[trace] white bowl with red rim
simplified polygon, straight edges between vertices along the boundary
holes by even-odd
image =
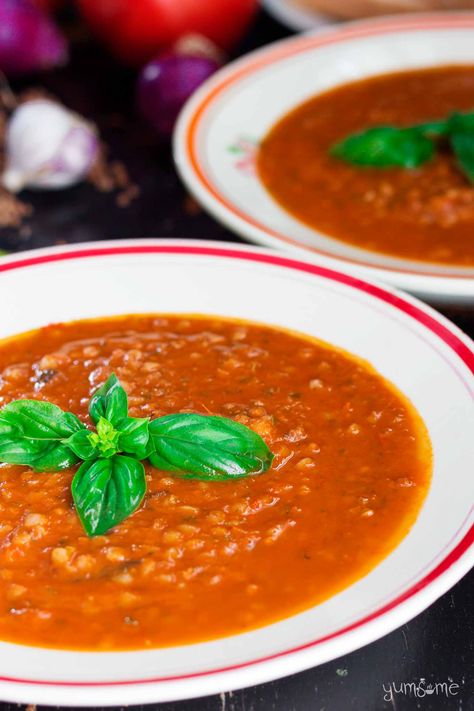
[[[235,233],[252,242],[289,251],[330,268],[344,268],[363,278],[376,278],[435,302],[474,303],[474,267],[460,267],[403,259],[356,247],[311,228],[288,213],[265,189],[255,168],[255,158],[259,143],[273,125],[292,109],[311,97],[345,83],[389,72],[454,64],[474,64],[474,12],[410,15],[355,22],[277,42],[230,64],[205,83],[188,102],[179,119],[174,135],[174,154],[177,167],[186,185],[206,210]]]
[[[387,633],[419,613],[458,581],[474,563],[474,523],[472,478],[474,413],[473,394],[474,347],[471,341],[443,317],[411,297],[349,275],[263,249],[212,242],[159,240],[135,240],[95,243],[21,253],[3,258],[0,264],[0,300],[5,306],[0,326],[1,338],[53,322],[107,315],[151,312],[217,314],[285,327],[315,336],[364,358],[409,397],[425,421],[433,445],[434,471],[430,490],[414,527],[394,551],[365,577],[320,605],[261,629],[205,643],[165,649],[109,653],[74,652],[37,648],[0,642],[0,698],[8,701],[81,706],[123,705],[184,699],[252,685],[312,667],[355,649]]]

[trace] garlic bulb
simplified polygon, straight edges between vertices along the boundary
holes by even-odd
[[[5,169],[1,178],[3,185],[12,192],[17,192],[26,187],[45,189],[57,189],[70,186],[80,181],[87,174],[97,155],[99,147],[98,135],[95,126],[56,102],[46,99],[34,99],[20,105],[13,113],[8,124],[6,134],[6,152]]]

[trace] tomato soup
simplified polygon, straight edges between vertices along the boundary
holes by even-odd
[[[388,125],[402,127],[442,118],[455,111],[474,110],[474,66],[452,66],[379,76],[342,86],[313,98],[291,112],[272,129],[262,143],[258,160],[259,172],[265,186],[281,205],[299,219],[323,233],[361,248],[404,258],[466,267],[474,265],[474,188],[458,168],[453,154],[441,144],[434,158],[415,169],[361,167],[349,164],[329,155],[331,146],[352,134],[377,126]]]
[[[50,326],[0,343],[0,404],[23,398],[46,400],[78,415],[89,426],[87,407],[91,394],[114,372],[127,390],[131,416],[153,418],[177,412],[211,413],[234,419],[259,433],[276,456],[269,472],[233,481],[202,481],[180,478],[145,464],[149,490],[138,511],[104,535],[88,539],[79,521],[69,490],[76,467],[54,473],[36,473],[24,466],[0,465],[0,639],[47,647],[95,650],[139,649],[196,642],[249,630],[280,619],[317,604],[365,575],[393,549],[413,524],[428,489],[431,472],[431,450],[425,427],[409,402],[366,363],[324,343],[294,333],[261,325],[212,317],[137,315]]]

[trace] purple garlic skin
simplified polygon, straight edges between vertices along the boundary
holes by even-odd
[[[201,84],[220,68],[220,64],[214,59],[206,57],[171,53],[160,56],[144,66],[139,76],[137,87],[137,102],[139,111],[149,124],[165,139],[171,136],[175,123],[181,109],[187,100]]]
[[[48,16],[26,0],[0,0],[0,71],[10,77],[18,76],[52,68],[63,65],[68,61],[68,53],[67,42],[59,29]]]

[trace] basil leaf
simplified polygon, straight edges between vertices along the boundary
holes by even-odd
[[[95,393],[92,397],[89,404],[89,414],[94,423],[97,424],[100,418],[104,418],[115,426],[122,419],[128,416],[128,400],[126,392],[122,387],[117,377],[113,373],[107,380]]]
[[[77,417],[71,413],[66,413],[53,403],[25,399],[14,401],[2,408],[0,412],[0,418],[16,428],[18,432],[25,437],[36,439],[63,439],[85,427]]]
[[[65,442],[78,458],[84,460],[88,460],[97,458],[98,454],[90,439],[91,431],[86,428],[75,433],[69,438]]]
[[[416,125],[412,127],[426,136],[437,137],[441,137],[447,135],[449,132],[449,119],[445,120],[436,120]]]
[[[76,509],[85,530],[88,536],[102,535],[120,523],[137,509],[144,497],[146,490],[146,484],[145,471],[142,463],[132,458],[121,455],[117,455],[108,459],[98,459],[93,462],[84,462],[78,470],[72,482],[72,493]]]
[[[120,421],[117,426],[119,433],[118,444],[119,450],[134,455],[140,459],[145,459],[147,456],[147,452],[149,440],[149,429],[148,431],[149,418],[135,418],[127,417]]]
[[[11,435],[1,431],[0,424],[0,461],[10,464],[22,465],[31,467],[34,471],[41,472],[56,471],[70,467],[77,463],[78,459],[72,450],[67,446],[58,441],[22,438],[15,432]]]
[[[446,119],[436,120],[419,124],[413,127],[427,136],[438,137],[448,136],[454,131],[462,130],[463,131],[474,131],[474,112],[468,112],[464,113],[454,112]]]
[[[448,123],[448,132],[451,134],[459,133],[459,132],[463,133],[467,132],[468,133],[474,132],[474,112],[469,113],[465,113],[453,112],[449,118]]]
[[[399,129],[391,127],[378,127],[350,136],[332,147],[330,153],[334,156],[348,162],[358,165],[381,167],[395,167],[414,168],[432,158],[434,151],[434,145],[432,141],[416,128]]]
[[[450,141],[458,163],[461,169],[471,183],[474,183],[474,132],[470,133],[466,132],[455,132],[450,137]]]
[[[3,408],[0,412],[0,460],[5,463],[29,466],[36,471],[56,471],[61,469],[68,468],[77,463],[77,457],[64,441],[73,434],[85,428],[78,418],[70,413],[65,413],[57,406],[46,402],[27,400],[19,400],[11,403]]]
[[[166,471],[179,472],[185,477],[212,480],[222,480],[241,477],[251,474],[258,474],[265,471],[271,466],[273,455],[261,437],[240,423],[221,417],[192,414],[177,414],[158,418],[150,423],[149,428],[153,451],[148,457],[153,466]]]

